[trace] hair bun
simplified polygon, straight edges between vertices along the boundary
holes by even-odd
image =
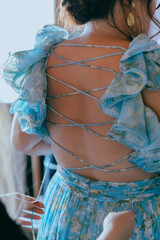
[[[98,10],[100,5],[105,5],[101,3],[103,2],[107,2],[108,1],[96,0],[63,0],[62,2],[62,6],[65,6],[67,10],[74,19],[78,24],[84,24],[91,20],[99,18],[98,15],[97,17],[99,11]]]

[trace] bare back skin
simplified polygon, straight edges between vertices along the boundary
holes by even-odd
[[[114,141],[104,140],[77,126],[67,127],[48,125],[50,136],[59,144],[84,160],[90,164],[99,166],[100,165],[110,164],[134,151],[126,146]],[[113,120],[110,116],[105,115],[100,108],[98,101],[90,98],[82,94],[77,94],[69,96],[47,100],[47,104],[63,115],[79,123],[98,123]],[[69,65],[71,66],[56,67],[48,70],[49,75],[59,79],[66,83],[71,85],[83,91],[107,86],[110,84],[115,76],[113,73],[97,69],[76,65]],[[129,170],[122,172],[115,172],[110,173],[101,171],[94,169],[76,170],[74,171],[88,178],[104,181],[115,182],[127,182],[144,180],[153,176],[155,174],[150,174],[138,168],[134,170]],[[120,49],[87,48],[83,47],[59,46],[54,49],[55,53],[69,60],[74,61],[82,60],[94,57],[102,56],[111,53],[120,52]],[[127,49],[129,45],[129,41],[123,39],[119,40],[111,38],[102,38],[97,36],[84,37],[82,36],[68,40],[62,43],[87,44],[92,44],[110,46],[119,46]],[[66,167],[84,167],[85,165],[58,147],[53,143],[51,143],[52,150],[57,162]],[[122,55],[105,58],[86,63],[93,65],[112,69],[118,73],[119,71],[119,63]],[[48,78],[48,96],[52,96],[60,94],[75,92],[75,91],[57,82],[50,78]],[[106,137],[112,125],[112,124],[101,126],[89,126],[90,129]],[[58,116],[49,109],[47,111],[47,120],[52,122],[61,123],[69,123],[68,121]],[[144,103],[151,108],[160,116],[157,109],[149,99],[150,93],[145,90],[143,91]],[[67,62],[51,54],[46,67]],[[107,169],[123,169],[134,166],[125,159],[124,161]],[[100,99],[106,90],[106,89],[89,93],[92,95]],[[153,98],[156,97],[156,93],[152,93]]]

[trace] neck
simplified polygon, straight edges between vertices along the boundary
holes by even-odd
[[[114,8],[113,12],[115,25],[113,22],[112,16],[110,14],[107,19],[95,20],[86,23],[85,28],[83,34],[86,36],[93,36],[102,37],[113,39],[126,40],[128,41],[128,33],[125,31],[129,31],[129,29],[126,24],[126,20],[125,20],[123,11],[121,6],[119,2],[117,2]]]
[[[91,21],[87,23],[86,22],[85,28],[83,32],[83,35],[86,36],[90,36],[94,35],[94,37],[103,38],[108,38],[117,39],[128,40],[128,38],[122,33],[117,29],[116,29],[110,25],[106,19],[102,20],[99,20]],[[123,32],[123,29],[122,30]]]

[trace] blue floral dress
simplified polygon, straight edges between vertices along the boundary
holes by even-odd
[[[131,240],[160,240],[160,128],[160,123],[155,113],[149,108],[144,105],[141,93],[144,88],[153,91],[160,90],[160,46],[142,33],[132,41],[122,57],[120,63],[120,71],[105,92],[100,101],[99,105],[104,113],[115,118],[115,120],[108,134],[112,139],[128,146],[134,150],[128,159],[131,163],[147,172],[156,173],[155,177],[143,181],[128,183],[116,183],[90,180],[58,165],[57,172],[51,180],[44,198],[44,203],[46,207],[37,238],[39,240],[69,240],[73,239],[78,240],[95,240],[102,231],[102,224],[105,217],[111,211],[133,210],[136,216],[135,223],[136,227]],[[17,112],[22,131],[32,134],[39,134],[47,143],[51,140],[45,123],[46,113],[46,107],[47,77],[45,72],[46,62],[52,48],[58,44],[69,38],[68,32],[61,28],[50,25],[41,30],[37,35],[35,45],[33,50],[18,52],[10,56],[4,68],[4,78],[19,94],[19,98],[12,104],[11,113]]]

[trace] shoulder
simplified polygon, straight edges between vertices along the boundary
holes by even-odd
[[[81,50],[70,45],[78,44],[82,44],[82,41],[80,41],[79,37],[75,37],[77,38],[68,39],[61,42],[61,43],[54,46],[51,51],[48,58],[47,67],[63,63],[66,63],[66,61],[61,58],[68,59],[73,59],[74,55],[79,55],[80,57],[80,52],[82,52],[78,50]]]
[[[129,41],[123,40],[118,41],[117,39],[106,39],[98,37],[88,37],[81,35],[65,40],[53,48],[48,60],[48,65],[52,64],[52,63],[56,64],[59,60],[56,55],[69,59],[75,59],[88,58],[91,56],[98,55],[102,55],[107,52],[106,49],[102,48],[95,48],[94,46],[115,46],[119,47],[125,50],[127,50],[129,45]],[[86,46],[88,46],[92,46],[94,47],[92,48]],[[119,58],[121,57],[120,55]]]

